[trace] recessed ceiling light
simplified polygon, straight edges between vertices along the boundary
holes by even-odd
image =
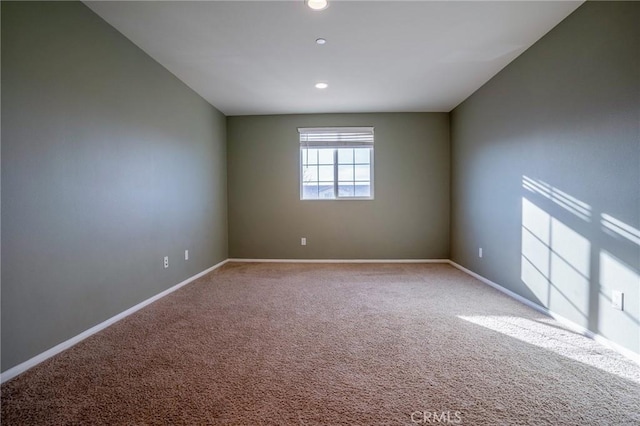
[[[318,11],[326,9],[328,6],[328,1],[326,0],[306,0],[307,6],[313,10]]]
[[[317,40],[316,38],[316,43],[319,45],[323,45],[327,43],[326,39],[322,38],[318,38]]]
[[[319,82],[321,83],[316,83],[315,86],[318,89],[326,89],[328,86],[328,84],[323,82]]]

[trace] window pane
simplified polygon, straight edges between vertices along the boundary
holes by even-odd
[[[338,179],[341,181],[353,181],[354,177],[354,166],[352,165],[339,165],[338,168]]]
[[[334,162],[334,149],[318,149],[318,154],[319,164],[333,164]]]
[[[358,181],[369,181],[370,179],[370,166],[368,165],[356,165],[355,168],[355,180]]]
[[[318,198],[318,185],[319,184],[316,183],[312,184],[304,184],[303,187],[303,199],[314,199]]]
[[[342,197],[346,199],[361,198],[372,198],[373,178],[373,147],[358,145],[349,146],[347,139],[339,139],[346,144],[339,146],[305,146],[303,141],[300,147],[301,193],[301,198],[305,200],[323,199],[332,200]],[[359,142],[356,138],[352,140]]]
[[[304,148],[306,149],[302,149],[302,163],[303,165],[310,164],[317,164],[318,156],[318,150],[316,149],[308,149]]]
[[[352,164],[353,162],[354,155],[353,154],[354,149],[338,149],[338,163],[341,164]]]
[[[334,193],[334,187],[333,182],[320,182],[319,185],[319,198],[335,198]]]
[[[303,169],[302,173],[303,182],[310,182],[317,181],[318,179],[318,166],[304,166]]]
[[[363,183],[365,182],[357,182],[355,186],[355,196],[358,197],[370,197],[371,195],[371,189],[370,184],[369,182]]]
[[[367,164],[370,163],[370,151],[372,151],[368,148],[357,148],[359,149],[355,149],[355,163],[363,163]]]
[[[338,189],[338,193],[340,197],[350,197],[354,196],[354,187],[353,182],[339,182]]]
[[[319,166],[319,175],[318,173],[319,179],[317,180],[324,181],[328,181],[332,182],[334,179],[334,167],[332,166]]]

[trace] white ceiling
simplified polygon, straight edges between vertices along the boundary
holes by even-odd
[[[90,8],[226,115],[350,112],[450,111],[578,7],[583,1],[337,1],[331,1],[329,9],[319,12],[310,11],[303,1],[117,1],[85,2]],[[329,88],[322,91],[313,87],[319,81],[328,82]],[[327,45],[319,46],[314,41],[321,36],[327,40]]]

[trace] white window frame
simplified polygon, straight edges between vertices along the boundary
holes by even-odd
[[[343,201],[374,200],[374,127],[323,127],[321,128],[297,128],[300,135],[299,179],[300,201]],[[339,196],[338,161],[338,149],[342,148],[366,148],[370,149],[369,163],[370,181],[370,196]],[[333,149],[333,162],[334,174],[333,178],[334,192],[334,198],[304,198],[303,172],[303,149]]]

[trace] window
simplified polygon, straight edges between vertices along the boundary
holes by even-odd
[[[301,169],[300,178],[300,194],[302,200],[343,199],[373,199],[374,192],[373,179],[374,175],[373,170],[374,136],[373,127],[342,127],[340,128],[299,128],[300,140]]]

